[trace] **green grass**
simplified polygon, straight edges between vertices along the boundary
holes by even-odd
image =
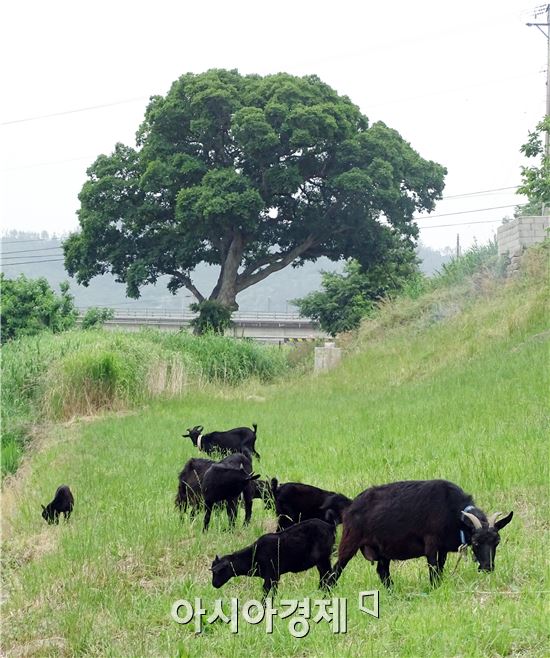
[[[546,291],[547,253],[540,251],[526,267],[530,274],[506,285],[477,280],[448,292],[434,291],[414,302],[407,300],[383,308],[379,317],[365,324],[340,368],[320,377],[305,376],[269,385],[257,383],[231,387],[210,384],[181,398],[152,400],[131,414],[56,427],[4,491],[3,594],[2,644],[8,655],[59,656],[251,656],[522,657],[548,656],[547,614],[548,478],[548,321]],[[354,496],[370,485],[403,479],[444,477],[460,484],[486,512],[515,510],[513,522],[503,530],[494,574],[479,574],[471,560],[461,562],[453,575],[457,557],[451,554],[443,584],[432,592],[424,559],[392,564],[395,589],[380,594],[380,619],[369,617],[357,610],[358,591],[382,589],[374,568],[359,555],[349,563],[333,593],[348,600],[348,633],[334,636],[328,623],[313,624],[307,637],[295,640],[288,632],[286,620],[275,618],[273,635],[241,621],[236,637],[224,623],[206,624],[202,636],[170,619],[170,607],[176,599],[202,597],[210,614],[214,599],[238,597],[241,602],[261,596],[261,580],[243,577],[231,580],[220,591],[211,588],[209,567],[213,557],[246,546],[273,525],[273,518],[256,500],[251,526],[243,529],[241,509],[237,529],[230,533],[225,514],[214,515],[209,533],[201,533],[202,518],[180,521],[173,508],[179,468],[196,452],[181,431],[194,424],[221,428],[258,422],[258,473],[284,481],[300,480]],[[49,528],[40,517],[40,503],[46,503],[59,483],[70,484],[77,502],[71,523]],[[282,599],[323,598],[313,571],[283,575],[274,605],[280,608]]]

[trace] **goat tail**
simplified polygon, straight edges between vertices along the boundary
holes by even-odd
[[[271,487],[271,492],[274,498],[275,498],[277,493],[278,487],[278,481],[276,478],[272,478],[270,483]]]
[[[257,425],[258,424],[254,423],[252,425],[254,432],[255,435],[257,432]]]
[[[256,480],[260,478],[260,474],[256,474],[252,473],[245,479],[248,481]]]
[[[361,534],[359,530],[352,525],[348,525],[344,524],[343,532],[338,551],[338,558],[339,562],[345,561],[346,562],[350,560],[355,555],[359,548],[361,540]]]

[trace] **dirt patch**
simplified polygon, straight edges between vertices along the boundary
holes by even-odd
[[[1,655],[8,655],[12,658],[25,658],[33,656],[46,655],[66,656],[70,654],[68,642],[63,637],[52,637],[48,638],[34,640],[22,645],[17,645],[10,649],[8,654]]]

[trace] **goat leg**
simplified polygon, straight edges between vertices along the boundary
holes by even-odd
[[[236,523],[237,511],[238,501],[238,497],[237,499],[227,500],[226,502],[226,506],[230,527],[234,527]]]
[[[385,558],[379,558],[377,562],[377,572],[384,586],[388,589],[392,587],[393,583],[390,574],[390,560]]]
[[[212,506],[210,505],[206,505],[206,510],[204,520],[203,531],[207,531],[209,526],[210,519],[212,511]]]
[[[243,495],[245,511],[245,516],[244,525],[246,525],[250,522],[252,514],[253,496],[252,486],[249,482],[243,490]]]
[[[329,580],[330,582],[331,568],[330,559],[323,559],[316,565],[319,573],[320,579],[319,588],[325,590],[330,589]]]

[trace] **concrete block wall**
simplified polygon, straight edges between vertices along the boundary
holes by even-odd
[[[497,228],[497,237],[498,251],[499,255],[507,255],[511,257],[520,253],[523,249],[543,241],[548,234],[548,229],[550,224],[548,216],[528,216],[515,219],[508,223]]]

